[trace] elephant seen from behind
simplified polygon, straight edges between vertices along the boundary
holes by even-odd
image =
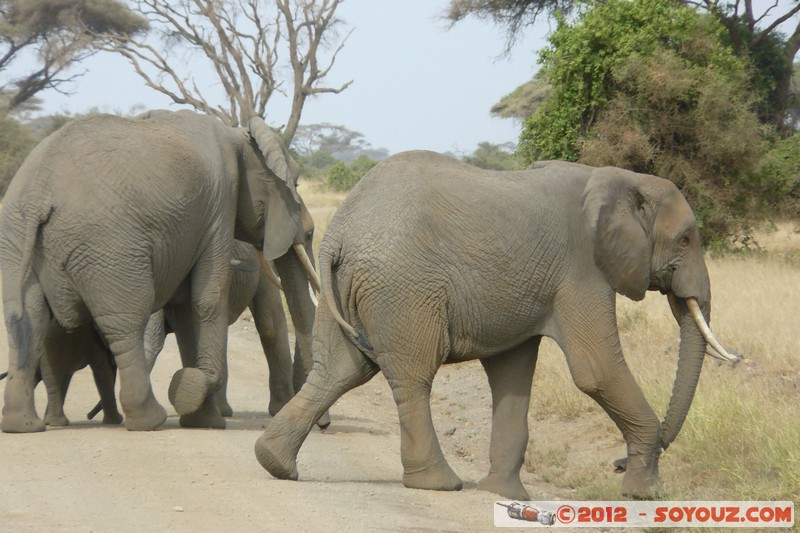
[[[294,394],[294,380],[287,324],[279,291],[280,281],[271,270],[262,270],[259,265],[258,253],[252,245],[236,240],[231,262],[232,270],[228,307],[230,324],[237,320],[246,308],[250,308],[269,369],[269,413],[275,415]],[[44,420],[47,425],[68,425],[69,421],[63,411],[63,404],[72,375],[88,363],[91,367],[101,400],[86,416],[91,420],[101,409],[104,413],[104,423],[120,423],[121,417],[110,412],[111,406],[115,407],[113,356],[92,326],[88,325],[68,334],[53,321],[47,336],[45,354],[41,361],[43,380],[48,392],[48,403]],[[183,367],[196,367],[190,304],[189,285],[184,283],[166,307],[152,314],[145,330],[145,355],[148,371],[152,369],[169,333],[175,333]],[[233,414],[227,399],[227,379],[215,394],[215,401],[222,416],[227,417]],[[298,350],[295,370],[302,373],[299,379],[301,385],[305,378],[303,356]],[[191,415],[182,419],[185,425],[191,425],[192,419]]]
[[[492,421],[489,472],[478,487],[513,499],[530,499],[518,476],[528,440],[527,414],[539,344],[543,335],[554,339],[565,354],[574,383],[602,407],[619,428],[627,444],[627,467],[621,491],[630,496],[650,496],[658,479],[658,455],[676,438],[692,402],[710,335],[710,283],[692,210],[674,184],[666,180],[611,167],[601,168],[552,161],[523,171],[489,172],[431,152],[407,152],[386,159],[370,171],[353,190],[333,218],[322,242],[319,265],[323,288],[313,335],[314,365],[306,384],[269,424],[254,446],[257,459],[275,478],[298,479],[296,455],[316,418],[344,393],[383,371],[392,389],[400,420],[403,481],[407,487],[458,491],[463,483],[446,462],[433,428],[429,399],[433,378],[441,364],[480,359],[492,391]],[[616,293],[641,301],[648,289],[664,292],[675,306],[681,337],[677,373],[665,421],[660,422],[639,388],[623,357],[616,321]],[[733,360],[715,341],[719,355]]]
[[[235,238],[255,245],[266,260],[274,262],[281,277],[300,343],[309,355],[314,308],[308,288],[304,218],[310,216],[296,188],[299,169],[278,136],[259,118],[252,118],[245,129],[228,127],[216,118],[187,111],[153,111],[132,119],[103,115],[74,120],[43,141],[28,157],[9,186],[0,218],[0,265],[3,275],[3,303],[9,342],[9,380],[5,389],[1,427],[4,432],[31,432],[45,429],[32,401],[36,370],[44,350],[47,326],[53,318],[69,332],[92,322],[113,354],[120,376],[120,398],[128,430],[152,430],[164,423],[166,412],[153,396],[144,355],[144,332],[150,314],[170,304],[182,283],[190,285],[190,316],[196,365],[176,372],[170,386],[170,400],[181,418],[191,416],[191,426],[219,426],[221,416],[212,397],[224,382],[230,283],[230,261]]]

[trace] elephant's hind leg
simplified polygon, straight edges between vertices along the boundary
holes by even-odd
[[[522,484],[519,475],[529,437],[527,419],[532,380],[537,360],[540,337],[536,337],[507,352],[481,360],[489,381],[492,394],[492,428],[490,450],[490,467],[489,474],[479,482],[478,488],[501,495],[507,498],[519,500],[528,500],[529,496]]]
[[[45,300],[41,287],[38,283],[28,283],[24,296],[24,319],[17,323],[8,326],[9,354],[9,369],[4,394],[4,403],[0,428],[4,433],[27,433],[45,431],[45,425],[36,412],[34,402],[34,390],[37,378],[36,373],[44,348],[44,337],[50,318],[50,311]]]
[[[379,372],[378,367],[358,350],[349,339],[345,338],[339,326],[325,310],[321,309],[315,325],[314,344],[315,362],[306,382],[298,393],[267,423],[266,428],[255,444],[255,454],[260,464],[276,478],[297,480],[298,476],[296,461],[297,453],[316,421],[346,392],[366,382]],[[325,343],[319,342],[317,337],[325,339]]]
[[[152,391],[144,348],[144,332],[152,304],[152,299],[142,298],[141,294],[131,292],[115,300],[125,303],[125,312],[114,306],[110,307],[107,300],[87,302],[98,329],[106,341],[114,356],[120,379],[120,400],[125,416],[126,429],[134,431],[156,430],[166,419],[166,411],[155,398]]]
[[[377,360],[391,387],[398,411],[401,431],[401,458],[404,470],[403,481],[405,487],[434,490],[461,490],[463,483],[449,465],[443,454],[433,425],[430,407],[430,392],[435,375],[447,351],[443,346],[444,329],[438,321],[419,315],[415,320],[414,335],[406,337],[422,340],[417,346],[404,346],[412,353],[394,353],[378,354]]]

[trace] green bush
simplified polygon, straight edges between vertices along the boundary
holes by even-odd
[[[9,117],[1,117],[0,122],[0,194],[4,194],[9,182],[29,153],[36,145],[38,141],[28,128]]]
[[[750,191],[749,176],[758,161],[763,144],[746,64],[721,40],[725,30],[714,17],[669,0],[611,0],[601,3],[584,3],[573,21],[560,18],[557,30],[548,37],[549,45],[540,53],[544,80],[552,86],[552,96],[525,124],[520,139],[520,152],[527,163],[541,159],[564,159],[594,165],[613,165],[670,179],[682,190],[697,216],[701,233],[707,244],[723,244],[746,229]]]
[[[800,213],[800,134],[796,134],[790,137],[778,141],[761,159],[757,168],[752,177],[752,185],[755,192],[754,197],[758,199],[759,207],[763,214],[793,217],[797,218]]]
[[[352,161],[349,166],[340,161],[333,165],[329,170],[327,182],[330,188],[337,191],[348,191],[353,188],[367,172],[378,163],[376,161],[363,155]]]
[[[463,161],[467,163],[481,168],[493,170],[518,170],[524,167],[520,157],[515,153],[505,150],[503,146],[484,141],[480,143],[472,155],[463,156]]]

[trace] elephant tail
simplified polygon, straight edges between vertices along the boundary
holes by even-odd
[[[28,351],[30,325],[24,312],[24,296],[25,282],[31,268],[37,236],[41,225],[47,221],[53,208],[48,201],[45,207],[26,215],[22,214],[22,242],[18,244],[21,257],[15,271],[7,272],[11,276],[16,275],[17,279],[11,282],[11,286],[16,288],[17,292],[4,301],[4,305],[6,316],[6,323],[9,334],[13,339],[20,358],[18,364],[23,367]]]
[[[335,298],[333,288],[333,279],[332,272],[333,264],[336,258],[333,254],[320,254],[320,267],[321,289],[324,299],[333,317],[340,326],[362,350],[366,351],[371,353],[374,349],[370,342],[363,333],[359,332],[343,318],[337,303],[338,299]]]

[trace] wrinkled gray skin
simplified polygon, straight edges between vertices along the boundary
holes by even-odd
[[[68,332],[93,322],[113,354],[120,376],[120,398],[128,430],[152,430],[164,423],[166,412],[153,396],[145,360],[144,330],[151,313],[168,305],[185,279],[191,284],[191,321],[195,336],[196,368],[181,368],[173,377],[168,397],[181,417],[191,417],[191,426],[218,427],[224,423],[212,397],[224,382],[230,275],[229,264],[234,238],[255,244],[268,260],[274,260],[284,285],[296,328],[302,332],[314,319],[303,267],[290,245],[304,242],[302,218],[308,213],[295,188],[299,169],[276,135],[257,117],[245,129],[227,127],[215,118],[186,111],[154,111],[132,119],[103,115],[75,120],[44,140],[29,156],[9,186],[0,220],[0,267],[3,273],[3,303],[9,342],[9,374],[0,426],[4,432],[42,431],[45,425],[36,413],[33,398],[36,370],[43,353],[47,327],[53,317]]]
[[[319,265],[323,288],[314,330],[314,367],[303,388],[268,425],[254,446],[258,461],[276,478],[297,479],[296,455],[316,418],[340,396],[382,371],[390,384],[399,412],[404,485],[408,487],[457,491],[463,484],[444,458],[432,424],[429,400],[432,382],[440,365],[479,358],[489,379],[493,408],[489,472],[478,487],[514,499],[530,499],[518,476],[528,440],[527,412],[540,337],[552,337],[564,352],[575,385],[598,402],[619,428],[626,442],[628,459],[621,492],[633,496],[649,496],[658,480],[658,455],[676,437],[691,403],[703,361],[705,341],[686,309],[685,298],[695,297],[708,320],[710,313],[710,285],[693,213],[676,187],[667,180],[614,168],[594,168],[565,163],[541,164],[540,168],[511,172],[485,171],[431,152],[408,152],[384,160],[361,180],[335,215],[322,242]],[[666,419],[661,424],[637,385],[623,357],[616,323],[615,292],[640,301],[648,290],[659,290],[677,297],[681,338],[678,370]]]
[[[234,245],[234,259],[247,269],[232,272],[228,307],[230,315],[229,324],[234,322],[246,308],[250,307],[270,370],[270,413],[274,414],[293,396],[292,367],[287,326],[278,289],[269,282],[260,270],[254,246],[238,241]],[[49,425],[69,425],[63,413],[63,400],[73,373],[89,364],[95,374],[97,387],[102,399],[95,410],[103,409],[107,419],[107,392],[110,388],[113,401],[115,372],[106,372],[105,366],[110,366],[111,354],[101,341],[94,336],[86,335],[95,332],[91,326],[85,326],[68,335],[59,327],[59,335],[48,344],[57,349],[48,351],[42,361],[42,375],[48,390],[48,405],[44,422]],[[166,334],[176,332],[183,365],[187,367],[197,366],[193,351],[193,332],[191,326],[191,312],[187,307],[191,299],[188,282],[181,285],[171,303],[162,310],[152,314],[145,330],[145,354],[148,370],[151,370],[164,344]],[[233,413],[226,396],[226,383],[214,394],[217,406],[223,416],[229,416]],[[165,323],[165,314],[171,318]]]
[[[118,411],[114,387],[116,376],[116,370],[110,353],[99,334],[91,324],[83,325],[75,330],[68,332],[52,319],[45,337],[45,352],[40,362],[40,370],[48,395],[48,400],[44,418],[45,425],[64,426],[70,424],[63,410],[65,397],[73,374],[88,365],[92,371],[95,383],[101,398],[100,402],[104,415],[102,424],[120,424],[124,419]]]

